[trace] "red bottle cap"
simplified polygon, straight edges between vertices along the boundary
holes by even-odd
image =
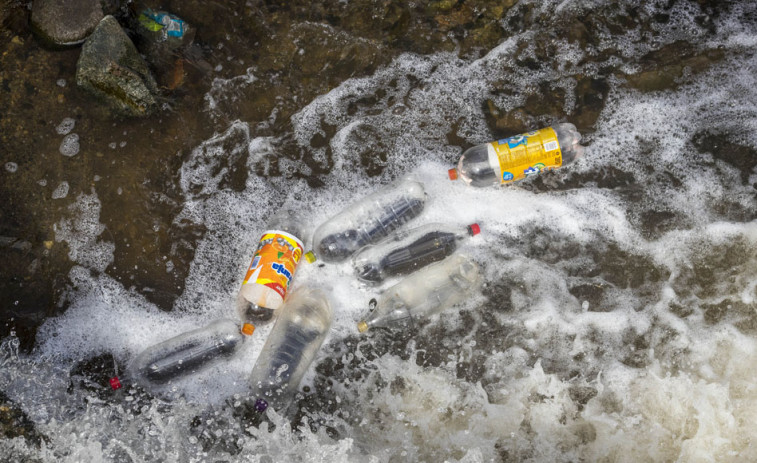
[[[457,169],[453,168],[448,170],[448,175],[451,181],[452,180],[457,180],[458,178],[458,176]]]
[[[112,389],[115,390],[119,389],[123,387],[118,377],[116,376],[111,378],[110,378],[109,382]]]
[[[469,225],[468,228],[471,235],[474,236],[480,233],[480,226],[476,223]]]

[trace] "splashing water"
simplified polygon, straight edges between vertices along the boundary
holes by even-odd
[[[757,410],[757,38],[757,8],[743,1],[712,15],[695,3],[634,6],[635,2],[522,2],[504,16],[513,34],[478,58],[454,52],[403,53],[368,76],[351,78],[300,106],[283,133],[270,133],[277,113],[259,121],[220,117],[219,102],[239,96],[264,78],[249,67],[238,77],[214,81],[206,96],[206,109],[218,123],[215,135],[197,144],[176,172],[183,199],[174,224],[201,224],[206,232],[197,244],[184,288],[170,312],[163,312],[132,286],[103,272],[114,260],[114,247],[99,219],[104,204],[95,192],[79,196],[55,229],[55,241],[67,244],[73,266],[66,313],[42,324],[32,353],[20,354],[12,336],[0,342],[0,387],[34,424],[40,443],[17,437],[0,440],[0,453],[19,461],[364,461],[755,461],[757,432],[751,421]],[[101,358],[107,372],[133,358],[142,348],[233,313],[233,300],[265,222],[282,205],[293,207],[312,230],[354,200],[407,173],[424,183],[430,199],[418,223],[482,224],[482,233],[463,248],[484,266],[486,288],[465,303],[406,330],[358,336],[355,326],[378,291],[359,285],[349,265],[301,265],[292,284],[320,286],[332,296],[335,324],[289,415],[270,414],[261,425],[242,420],[249,373],[271,327],[260,326],[240,356],[177,384],[156,398],[132,389],[114,396],[76,371],[84,359]],[[602,104],[595,121],[584,127],[587,154],[573,165],[511,187],[476,189],[448,181],[446,173],[465,147],[515,133],[499,133],[516,124],[549,125],[563,113],[569,122],[586,116],[591,100]],[[581,42],[557,35],[545,41],[534,22],[515,27],[529,15],[543,19],[550,28],[569,23],[592,37]],[[539,105],[557,94],[560,100],[543,112],[510,119],[496,116]],[[683,42],[695,44],[671,64],[664,57]],[[603,23],[596,19],[616,7],[622,12]],[[632,17],[666,18],[664,23],[636,21]],[[248,174],[241,183],[233,179],[240,165]],[[660,61],[650,70],[646,56]]]

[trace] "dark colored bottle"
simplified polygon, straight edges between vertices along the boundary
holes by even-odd
[[[149,389],[169,382],[173,379],[197,372],[208,367],[219,360],[233,356],[239,349],[243,343],[254,332],[254,326],[248,323],[243,324],[240,330],[239,323],[229,319],[220,319],[202,328],[183,333],[146,349],[134,359],[124,375],[111,378],[110,384],[113,389],[120,389],[123,383],[134,383]]]
[[[408,274],[428,265],[441,260],[455,252],[463,240],[480,232],[479,224],[472,224],[464,228],[437,223],[431,223],[411,230],[398,232],[378,244],[366,247],[359,251],[353,259],[353,265],[359,280],[369,283],[379,283],[392,276]]]
[[[421,213],[425,205],[426,195],[422,183],[405,179],[393,183],[356,202],[318,227],[313,236],[313,250],[309,252],[308,260],[320,259],[327,262],[337,262],[344,261],[364,246],[378,242]]]

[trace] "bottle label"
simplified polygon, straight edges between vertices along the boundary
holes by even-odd
[[[304,245],[298,238],[284,231],[271,230],[264,232],[242,284],[255,283],[264,285],[276,291],[284,298],[290,283],[294,275],[297,265],[303,254]]]
[[[562,156],[556,133],[550,126],[543,129],[499,140],[491,143],[498,158],[502,174],[501,183],[510,183],[562,165]]]

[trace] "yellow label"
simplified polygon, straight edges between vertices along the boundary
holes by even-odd
[[[499,140],[491,143],[497,155],[502,173],[501,183],[510,183],[537,174],[542,171],[560,167],[562,163],[561,151],[556,133],[553,128],[549,127],[543,129]]]
[[[298,263],[302,256],[304,247],[301,241],[291,234],[281,231],[272,230],[264,233],[244,279],[243,284],[255,283],[267,286],[279,293],[284,298],[295,272]]]

